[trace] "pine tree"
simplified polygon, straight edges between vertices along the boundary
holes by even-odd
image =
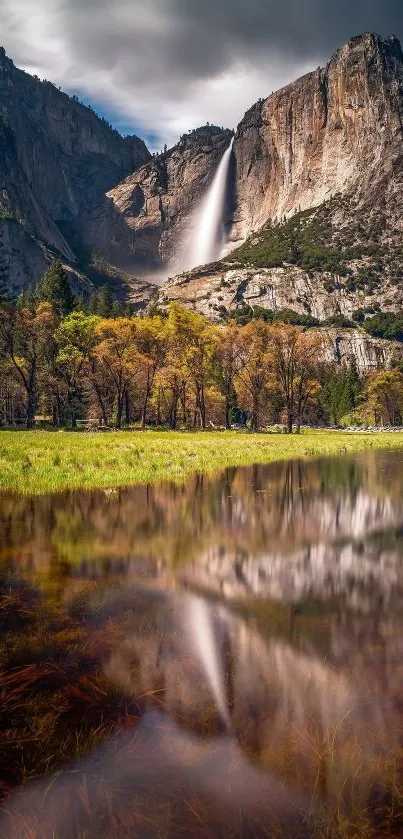
[[[64,270],[60,260],[55,260],[45,272],[37,288],[37,296],[39,301],[49,302],[53,307],[55,312],[61,316],[65,316],[73,311],[74,305],[74,300],[67,274]]]
[[[76,300],[75,307],[75,311],[80,311],[85,313],[87,308],[85,299],[83,295],[79,295],[79,296]]]
[[[110,317],[112,313],[112,300],[111,296],[110,291],[107,285],[104,285],[101,289],[98,298],[97,314],[104,318]]]
[[[88,301],[88,305],[87,309],[90,314],[98,314],[98,308],[99,296],[97,291],[93,291],[90,296]]]
[[[357,363],[354,355],[351,359],[348,372],[348,379],[350,399],[350,410],[354,410],[359,403],[363,388],[363,383],[359,373]]]
[[[123,307],[122,306],[119,300],[115,299],[113,302],[112,309],[112,315],[114,318],[121,317],[124,313]]]
[[[33,312],[36,306],[37,300],[36,288],[33,283],[30,283],[21,293],[18,297],[17,302],[17,306],[19,309],[26,308]]]

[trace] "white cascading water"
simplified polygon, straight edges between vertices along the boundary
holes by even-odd
[[[232,138],[230,145],[223,155],[211,186],[201,206],[197,220],[194,244],[190,252],[190,267],[196,267],[213,261],[219,257],[222,249],[222,224],[225,198],[228,174],[234,138]]]

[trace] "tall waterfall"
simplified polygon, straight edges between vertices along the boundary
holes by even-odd
[[[202,204],[198,215],[193,246],[190,252],[190,263],[193,268],[213,261],[219,257],[222,247],[222,224],[226,190],[230,161],[234,138],[232,138],[230,145],[223,155],[211,186]]]

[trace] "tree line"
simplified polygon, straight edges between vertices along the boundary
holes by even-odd
[[[136,316],[111,300],[107,291],[101,290],[89,304],[74,298],[67,276],[60,262],[55,261],[46,272],[33,293],[13,301],[0,277],[0,424],[4,427],[23,426],[32,429],[38,416],[55,427],[69,426],[75,429],[80,421],[119,428],[136,424],[145,429],[146,425],[201,429],[239,424],[256,431],[269,424],[282,423],[288,432],[299,431],[303,423],[337,425],[345,418],[358,422],[401,424],[403,412],[403,374],[398,368],[361,378],[354,361],[343,367],[324,361],[324,331],[257,318],[245,324],[230,319],[223,325],[213,324],[201,315],[173,303],[167,312]]]

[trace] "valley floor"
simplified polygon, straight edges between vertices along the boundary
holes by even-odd
[[[229,467],[296,458],[344,454],[371,448],[403,448],[403,433],[364,433],[305,430],[299,435],[286,435],[278,433],[265,433],[253,434],[238,431],[193,433],[187,432],[152,431],[114,432],[105,434],[34,431],[0,432],[0,491],[8,491],[30,495],[57,492],[69,489],[111,489],[132,484],[170,480],[180,483],[194,472],[213,473]]]

